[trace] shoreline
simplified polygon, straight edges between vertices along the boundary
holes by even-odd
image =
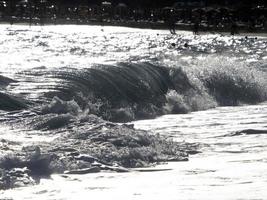
[[[132,28],[141,29],[160,30],[164,30],[168,31],[169,27],[163,22],[157,22],[141,21],[143,22],[127,21],[122,22],[116,21],[109,22],[89,21],[65,20],[60,19],[55,22],[56,21],[50,21],[43,24],[42,24],[38,21],[34,21],[30,24],[31,23],[27,20],[21,20],[14,22],[11,24],[7,21],[0,21],[0,25],[25,25],[34,26],[44,26],[71,25],[78,25],[97,26],[101,26],[106,27],[104,26],[119,27]],[[220,27],[215,27],[217,28],[212,27],[208,28],[204,26],[201,26],[199,31],[198,33],[199,35],[210,34],[216,34],[231,35],[230,31],[231,31],[229,27],[224,28]],[[267,37],[267,29],[258,29],[254,31],[248,31],[246,27],[240,27],[238,31],[239,32],[234,35],[237,36],[252,36]],[[180,23],[176,23],[175,28],[176,31],[186,31],[193,32],[193,24]]]

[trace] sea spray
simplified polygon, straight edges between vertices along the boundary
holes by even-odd
[[[266,76],[260,71],[254,68],[250,67],[248,63],[235,61],[236,60],[227,59],[223,60],[219,58],[210,58],[203,62],[198,62],[199,66],[190,70],[195,70],[195,74],[203,83],[210,95],[215,98],[219,105],[239,105],[244,103],[249,104],[253,104],[261,102],[266,101],[267,97],[267,87]]]

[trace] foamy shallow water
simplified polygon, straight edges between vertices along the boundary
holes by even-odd
[[[190,157],[189,162],[175,162],[162,165],[155,167],[161,169],[171,169],[170,171],[156,172],[107,173],[101,173],[78,176],[68,176],[64,177],[57,175],[53,175],[50,180],[44,179],[37,186],[25,188],[20,188],[1,192],[1,197],[19,199],[86,199],[90,198],[107,199],[105,198],[128,199],[214,199],[265,199],[267,194],[266,190],[267,178],[267,159],[266,155],[267,149],[267,135],[257,135],[225,136],[225,134],[233,131],[242,130],[249,128],[266,129],[267,121],[266,110],[267,112],[267,104],[255,106],[220,108],[183,115],[173,115],[163,116],[153,120],[147,120],[134,122],[136,128],[152,130],[156,133],[172,136],[176,140],[184,140],[190,142],[196,142],[200,143],[202,153]]]
[[[41,179],[39,185],[11,190],[0,191],[0,198],[23,199],[84,199],[93,198],[104,199],[108,198],[121,199],[233,199],[266,199],[267,170],[267,134],[243,135],[232,136],[231,133],[248,129],[267,130],[267,102],[257,105],[247,105],[235,107],[219,107],[209,110],[177,115],[165,115],[152,120],[133,121],[135,128],[149,130],[180,141],[199,143],[201,153],[190,157],[188,162],[170,163],[157,166],[157,168],[172,169],[168,171],[156,172],[101,173],[78,176],[69,176],[54,175],[49,179]],[[248,71],[238,71],[248,65],[253,69],[262,71],[262,76],[257,74],[264,84],[266,66],[267,44],[266,39],[262,38],[245,40],[241,37],[223,36],[219,35],[195,36],[187,32],[179,32],[177,36],[169,35],[167,31],[130,29],[126,28],[79,26],[55,26],[35,27],[2,25],[0,36],[0,73],[20,81],[19,83],[12,83],[8,89],[11,93],[23,95],[35,100],[57,82],[42,76],[36,76],[36,71],[45,73],[55,69],[63,69],[67,71],[69,67],[76,69],[87,68],[96,63],[137,62],[135,61],[153,62],[166,66],[178,65],[183,67],[190,75],[201,69],[209,70],[214,68],[227,71],[231,66],[235,66],[236,73],[244,73]],[[36,136],[6,125],[1,125],[1,138],[24,142],[29,144],[42,141],[48,141],[52,138],[44,135]],[[184,47],[185,42],[189,44],[189,48]]]

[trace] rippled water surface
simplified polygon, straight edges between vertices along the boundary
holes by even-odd
[[[174,104],[169,104],[164,107],[166,115],[160,116],[155,119],[134,121],[135,128],[147,130],[155,134],[161,134],[176,141],[182,141],[198,144],[200,153],[195,155],[191,155],[188,162],[176,162],[163,164],[156,167],[171,170],[158,172],[139,172],[135,171],[128,173],[100,173],[78,176],[68,176],[54,175],[49,179],[41,179],[40,184],[35,186],[4,191],[0,191],[0,198],[27,199],[86,199],[93,198],[104,199],[108,198],[121,199],[253,199],[267,199],[267,106],[265,97],[267,81],[267,40],[263,37],[250,37],[219,35],[193,35],[188,32],[178,32],[178,35],[170,35],[167,31],[91,26],[51,26],[37,27],[0,25],[0,74],[20,81],[10,84],[6,89],[9,93],[16,94],[33,101],[42,103],[50,101],[44,94],[53,90],[57,86],[62,84],[62,79],[51,75],[51,71],[62,72],[69,72],[72,76],[75,71],[90,68],[96,64],[115,64],[119,62],[130,63],[150,63],[170,68],[181,67],[199,93],[194,95],[189,92],[178,95],[170,91],[169,98],[179,98],[179,107],[184,106],[190,113],[184,114],[171,114],[167,112]],[[221,95],[209,96],[207,90],[200,82],[211,74],[215,77],[227,77],[235,85],[239,84],[245,89],[253,88],[258,91],[261,102],[256,101],[246,93],[242,98],[238,99],[238,106],[232,106],[224,107],[219,104],[229,104],[229,98],[225,100]],[[0,130],[0,139],[7,139],[17,141],[22,141],[28,144],[51,140],[62,133],[56,132],[48,137],[39,130],[29,130],[20,126],[10,126],[6,121],[14,121],[20,115],[25,117],[30,116],[32,112],[16,113],[9,113],[2,111],[0,117],[1,123]],[[191,101],[185,100],[190,97]]]

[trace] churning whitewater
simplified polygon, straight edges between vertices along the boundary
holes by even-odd
[[[112,196],[118,199],[163,199],[167,192],[171,194],[170,199],[177,199],[177,194],[183,199],[263,199],[267,195],[264,189],[267,174],[262,169],[267,166],[266,158],[267,146],[266,138],[267,132],[267,39],[263,37],[256,37],[231,36],[219,34],[207,35],[193,35],[188,32],[180,32],[176,35],[169,35],[167,31],[91,26],[54,26],[34,27],[1,25],[0,40],[0,153],[0,195],[5,198],[78,199],[86,199],[86,194],[101,198]],[[235,172],[240,170],[244,173],[236,176]],[[53,190],[51,184],[58,185]],[[244,195],[241,191],[245,191],[250,195]],[[130,188],[124,189],[127,182]],[[128,172],[121,175],[116,172]],[[234,194],[233,190],[240,191]]]

